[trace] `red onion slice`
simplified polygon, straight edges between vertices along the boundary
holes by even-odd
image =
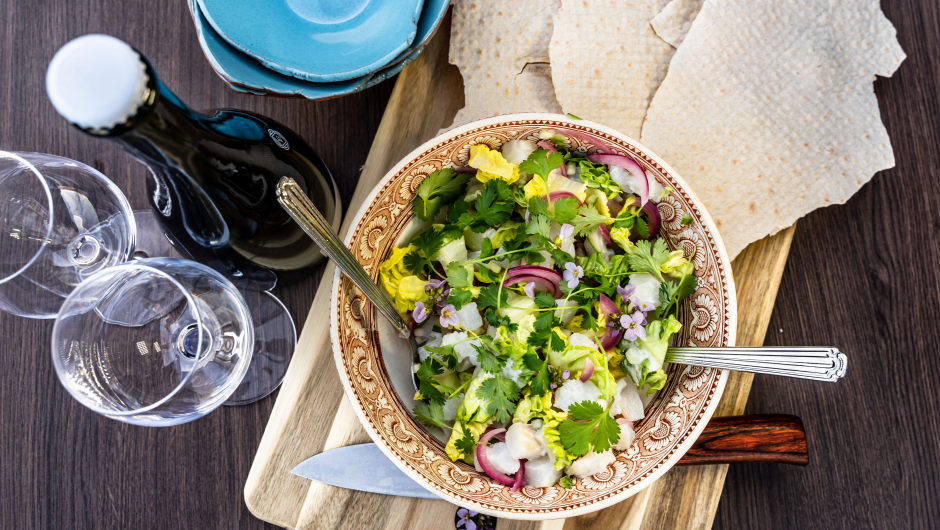
[[[477,169],[470,166],[463,166],[454,169],[455,173],[476,173]]]
[[[557,134],[566,135],[590,144],[596,146],[599,153],[604,153],[612,150],[609,146],[601,140],[583,132],[571,130],[564,130],[562,131],[556,131]]]
[[[579,380],[583,383],[587,382],[593,374],[595,369],[595,366],[592,360],[589,357],[586,361],[585,367],[582,372]]]
[[[570,192],[564,191],[557,191],[549,193],[549,199],[552,204],[559,199],[568,197],[573,198],[578,201],[579,208],[582,204],[581,200],[574,194]]]
[[[516,472],[515,476],[515,480],[513,486],[509,491],[514,493],[524,486],[525,468],[525,460],[521,459],[519,460],[520,466],[519,471]]]
[[[644,211],[647,215],[648,219],[649,237],[644,239],[652,241],[656,238],[662,224],[662,217],[655,202],[649,201],[642,205]],[[637,206],[641,205],[638,197],[635,203]]]
[[[516,480],[500,472],[490,463],[486,454],[487,442],[494,436],[502,440],[505,436],[506,429],[501,428],[491,430],[485,433],[481,438],[476,448],[476,455],[477,461],[486,474],[495,480],[507,486],[513,486]],[[498,437],[502,434],[502,438]]]
[[[601,224],[598,229],[600,232],[604,241],[605,245],[609,248],[613,248],[613,243],[610,232],[605,225]]]
[[[533,282],[542,287],[546,292],[551,293],[553,297],[557,298],[561,296],[560,288],[554,283],[542,277],[533,275],[517,275],[506,279],[503,284],[504,287],[509,287],[521,283],[527,284],[528,283]]]
[[[610,314],[614,314],[618,316],[621,314],[620,310],[617,308],[616,303],[607,296],[605,294],[601,293],[599,297],[599,303],[600,309],[603,313],[608,319]]]
[[[545,279],[553,283],[555,286],[560,288],[559,285],[562,280],[562,275],[554,270],[549,268],[538,265],[519,265],[508,270],[507,272],[506,279],[513,278],[519,275],[524,275],[537,276]]]
[[[640,193],[641,206],[645,204],[649,199],[649,178],[640,165],[632,159],[626,156],[607,154],[595,154],[586,157],[592,162],[618,167],[628,170],[632,174],[638,185]]]
[[[616,346],[621,334],[620,331],[613,328],[608,328],[605,333],[600,342],[601,347],[605,352]]]

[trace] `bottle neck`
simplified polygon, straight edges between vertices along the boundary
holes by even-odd
[[[124,149],[137,158],[146,163],[165,164],[180,156],[184,156],[184,152],[191,149],[190,141],[200,128],[200,122],[203,117],[189,108],[165,85],[159,79],[151,64],[142,55],[140,60],[144,61],[149,79],[143,102],[138,111],[125,122],[109,129],[96,131],[83,129],[87,133],[116,141]]]

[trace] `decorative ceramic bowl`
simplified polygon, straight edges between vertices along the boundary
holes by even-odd
[[[704,428],[715,409],[728,376],[728,371],[674,364],[668,367],[668,383],[645,407],[646,417],[636,424],[636,439],[605,471],[577,481],[573,487],[526,488],[514,492],[462,462],[453,462],[444,454],[444,443],[412,417],[414,387],[411,378],[412,359],[406,345],[350,281],[336,272],[330,309],[332,345],[337,366],[346,394],[364,426],[381,450],[406,474],[438,496],[453,503],[499,517],[536,520],[570,517],[598,510],[628,498],[651,484],[681,458]],[[422,227],[412,214],[411,204],[419,183],[433,170],[466,165],[471,145],[485,144],[496,150],[507,140],[536,139],[540,130],[575,131],[598,141],[590,143],[570,135],[566,147],[591,153],[601,144],[634,158],[658,183],[675,190],[658,204],[663,220],[662,235],[671,249],[682,249],[695,264],[699,289],[680,306],[681,330],[674,345],[730,346],[735,343],[736,303],[729,259],[712,219],[686,183],[661,159],[634,140],[605,126],[552,114],[517,114],[478,121],[453,129],[414,150],[382,179],[357,213],[344,242],[374,279],[378,279],[378,267],[394,247]],[[686,227],[681,221],[687,215],[693,222]]]
[[[423,0],[349,0],[320,2],[303,0],[270,1],[244,0],[198,0],[201,10],[217,33],[234,47],[259,61],[268,68],[283,74],[315,82],[343,81],[370,74],[383,67],[407,49],[415,39]]]

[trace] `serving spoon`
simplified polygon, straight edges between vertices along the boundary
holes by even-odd
[[[717,368],[746,372],[834,382],[845,375],[847,363],[845,354],[832,347],[669,347],[665,357],[665,362]],[[375,283],[322,216],[299,185],[292,178],[284,176],[280,180],[277,187],[277,196],[279,203],[335,264],[351,280],[388,320],[402,338],[408,341],[415,362],[420,362],[417,343],[413,333],[392,303],[386,292]]]

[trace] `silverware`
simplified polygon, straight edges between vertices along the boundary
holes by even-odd
[[[846,373],[847,357],[835,348],[826,347],[745,348],[741,347],[721,348],[677,347],[668,349],[666,356],[668,362],[727,369],[739,371],[834,382]],[[408,340],[415,363],[419,360],[416,341],[408,325],[395,309],[386,292],[373,281],[293,179],[285,176],[280,179],[277,189],[277,196],[281,205],[343,273],[347,275],[353,282],[391,323],[402,338]]]

